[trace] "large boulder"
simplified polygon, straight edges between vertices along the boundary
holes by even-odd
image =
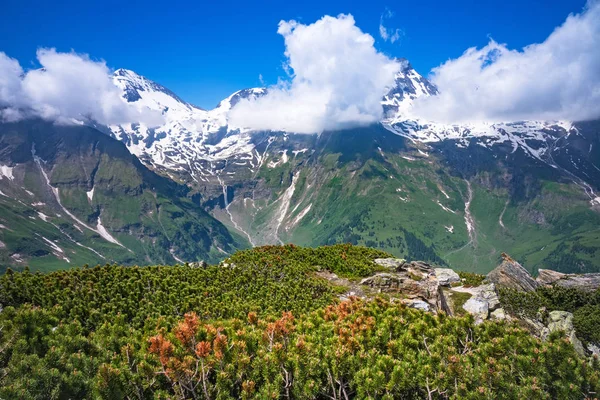
[[[432,308],[430,304],[422,300],[416,299],[403,299],[402,302],[408,306],[408,307],[417,309],[428,312],[432,310]]]
[[[576,274],[566,274],[551,270],[540,269],[539,274],[536,280],[539,284],[547,286],[560,286],[568,288],[573,288],[586,291],[595,291],[600,289],[600,273]]]
[[[476,290],[475,298],[487,302],[490,310],[496,309],[500,304],[500,300],[498,295],[495,289],[495,284],[491,283],[472,288]]]
[[[449,268],[435,268],[434,270],[436,278],[437,278],[440,285],[445,286],[449,286],[453,283],[458,282],[461,280],[458,274],[453,270]]]
[[[475,298],[476,297],[472,297],[466,301],[462,306],[464,310],[475,317],[476,323],[480,323],[484,320],[488,318],[489,310],[489,306],[487,302],[483,300]]]
[[[540,284],[532,278],[528,271],[517,262],[504,253],[502,253],[503,262],[496,268],[487,275],[487,280],[493,283],[498,287],[503,287],[521,291],[534,291]]]

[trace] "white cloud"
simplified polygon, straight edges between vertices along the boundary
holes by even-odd
[[[378,121],[382,116],[381,99],[387,87],[393,85],[395,73],[400,69],[399,63],[378,52],[374,47],[374,37],[362,32],[356,25],[352,15],[340,15],[336,17],[326,16],[311,25],[304,25],[294,21],[280,21],[278,32],[285,38],[287,65],[292,72],[291,81],[283,81],[273,87],[262,97],[240,101],[229,113],[230,125],[258,130],[281,130],[299,133],[317,133],[327,130],[367,124]]]
[[[403,34],[403,31],[399,29],[393,29],[385,27],[384,22],[385,19],[389,19],[393,17],[394,13],[387,8],[386,11],[382,14],[380,18],[379,31],[380,36],[384,41],[388,41],[388,40],[392,43],[394,43],[400,39]]]
[[[0,107],[6,107],[17,104],[22,95],[21,90],[21,78],[23,71],[21,67],[17,61],[9,57],[4,53],[0,51]]]
[[[586,120],[600,117],[600,1],[589,2],[582,14],[572,15],[542,43],[529,45],[522,50],[511,50],[505,45],[491,40],[488,45],[480,49],[470,48],[461,57],[450,60],[433,70],[431,78],[440,91],[440,95],[416,102],[414,113],[420,117],[441,122],[543,120]]]
[[[159,114],[148,111],[141,111],[123,101],[120,90],[113,84],[110,70],[105,63],[91,60],[88,56],[74,53],[60,53],[52,49],[39,49],[36,55],[42,68],[28,71],[24,73],[18,62],[0,52],[0,116],[4,120],[15,120],[29,116],[35,116],[59,122],[67,122],[71,120],[92,119],[103,124],[116,124],[132,122],[141,122],[151,125],[159,124],[162,118]]]

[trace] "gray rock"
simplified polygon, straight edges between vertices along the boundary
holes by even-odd
[[[498,308],[490,313],[490,318],[493,320],[506,320],[509,318],[508,317],[503,308]]]
[[[444,309],[445,302],[440,293],[438,281],[435,277],[420,273],[416,274],[410,271],[404,271],[393,273],[378,273],[361,281],[360,285],[367,286],[372,288],[379,292],[399,295],[405,299],[416,299],[425,301],[435,309]]]
[[[208,265],[205,260],[200,260],[202,261],[188,263],[188,266],[191,268],[207,268],[208,266]]]
[[[432,273],[434,269],[432,265],[422,261],[412,261],[408,263],[406,263],[401,267],[404,269],[408,270],[419,271],[427,273]]]
[[[587,347],[588,350],[592,355],[600,358],[600,346],[597,344],[588,344]]]
[[[540,269],[536,281],[542,285],[551,286],[559,286],[569,288],[573,288],[586,291],[595,291],[600,289],[600,273],[576,274],[566,274],[551,270]]]
[[[542,338],[546,339],[549,334],[556,331],[563,331],[574,347],[578,354],[585,356],[585,350],[580,340],[576,336],[573,324],[573,314],[565,311],[551,311],[548,316],[547,332],[543,332]]]
[[[429,312],[432,309],[430,304],[422,300],[417,300],[405,299],[404,298],[403,303],[407,305],[408,307],[418,309]]]
[[[491,282],[490,284],[482,285],[473,289],[478,289],[478,291],[475,296],[476,299],[486,301],[488,304],[489,310],[495,310],[500,304],[499,297],[495,289],[495,285]]]
[[[374,260],[375,263],[383,267],[390,268],[388,269],[395,270],[400,269],[406,262],[407,261],[403,259],[393,258],[379,258]]]
[[[453,270],[449,268],[435,268],[434,271],[440,285],[445,286],[449,286],[455,282],[460,282],[460,278],[458,274]]]
[[[488,318],[489,308],[488,304],[486,301],[478,299],[472,297],[465,302],[462,307],[466,311],[470,314],[474,316],[477,323],[479,323],[484,320]]]
[[[487,280],[493,283],[498,287],[504,287],[520,291],[534,291],[540,284],[532,278],[528,271],[517,262],[504,253],[502,253],[503,262],[496,268],[487,275]]]

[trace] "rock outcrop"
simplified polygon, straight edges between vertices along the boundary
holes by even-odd
[[[375,264],[387,268],[391,270],[396,270],[406,263],[406,260],[402,259],[392,258],[379,258],[374,260]]]
[[[565,311],[551,311],[548,316],[548,321],[547,328],[542,333],[542,338],[546,340],[550,333],[557,331],[562,331],[573,345],[578,354],[582,356],[587,355],[580,340],[577,338],[575,330],[573,326],[573,314]]]
[[[387,268],[391,272],[382,272],[366,278],[361,281],[360,285],[378,293],[386,293],[391,295],[395,294],[402,298],[402,302],[411,307],[421,309],[428,311],[435,311],[442,310],[448,313],[448,308],[439,281],[436,276],[433,266],[427,263],[419,261],[406,262],[404,259],[387,258],[383,259],[375,259],[374,262],[379,265]]]
[[[551,270],[544,269],[540,269],[539,274],[536,280],[540,285],[549,286],[559,286],[569,288],[573,288],[586,291],[594,291],[600,289],[600,273],[576,274],[566,274]]]
[[[463,309],[474,316],[478,324],[492,315],[489,313],[499,308],[500,302],[494,283],[490,283],[474,287],[457,287],[450,290],[450,293],[466,293],[472,295],[462,306]],[[454,310],[454,314],[458,311]]]
[[[484,320],[488,318],[489,312],[489,304],[484,300],[479,299],[474,297],[469,298],[462,306],[464,310],[475,317],[476,323],[480,323]]]
[[[494,283],[497,287],[504,287],[520,291],[534,291],[540,284],[532,278],[528,271],[517,262],[504,253],[502,253],[503,261],[500,265],[489,273],[486,279],[490,282]]]
[[[453,283],[461,281],[460,276],[453,270],[449,268],[435,268],[434,271],[440,285],[445,286],[449,286]]]

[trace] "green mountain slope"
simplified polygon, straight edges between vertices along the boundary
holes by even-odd
[[[174,263],[178,261],[216,260],[247,244],[243,238],[231,235],[225,227],[187,197],[188,189],[150,171],[131,155],[123,144],[90,127],[78,126],[62,126],[40,121],[0,124],[0,163],[8,173],[0,177],[0,263],[1,267],[30,265],[33,269],[48,270],[77,265],[116,262],[127,264]]]
[[[347,242],[375,247],[408,259],[425,259],[466,271],[487,272],[496,265],[503,251],[508,252],[532,269],[547,268],[568,272],[599,271],[600,261],[596,255],[600,242],[600,209],[573,178],[542,161],[526,155],[520,148],[513,152],[512,145],[501,145],[490,149],[473,143],[467,148],[459,148],[451,140],[430,146],[412,142],[379,126],[329,133],[316,136],[278,134],[270,143],[267,157],[253,177],[233,182],[227,186],[228,214],[223,213],[218,203],[205,203],[221,221],[248,234],[256,244],[286,242],[312,246]]]

